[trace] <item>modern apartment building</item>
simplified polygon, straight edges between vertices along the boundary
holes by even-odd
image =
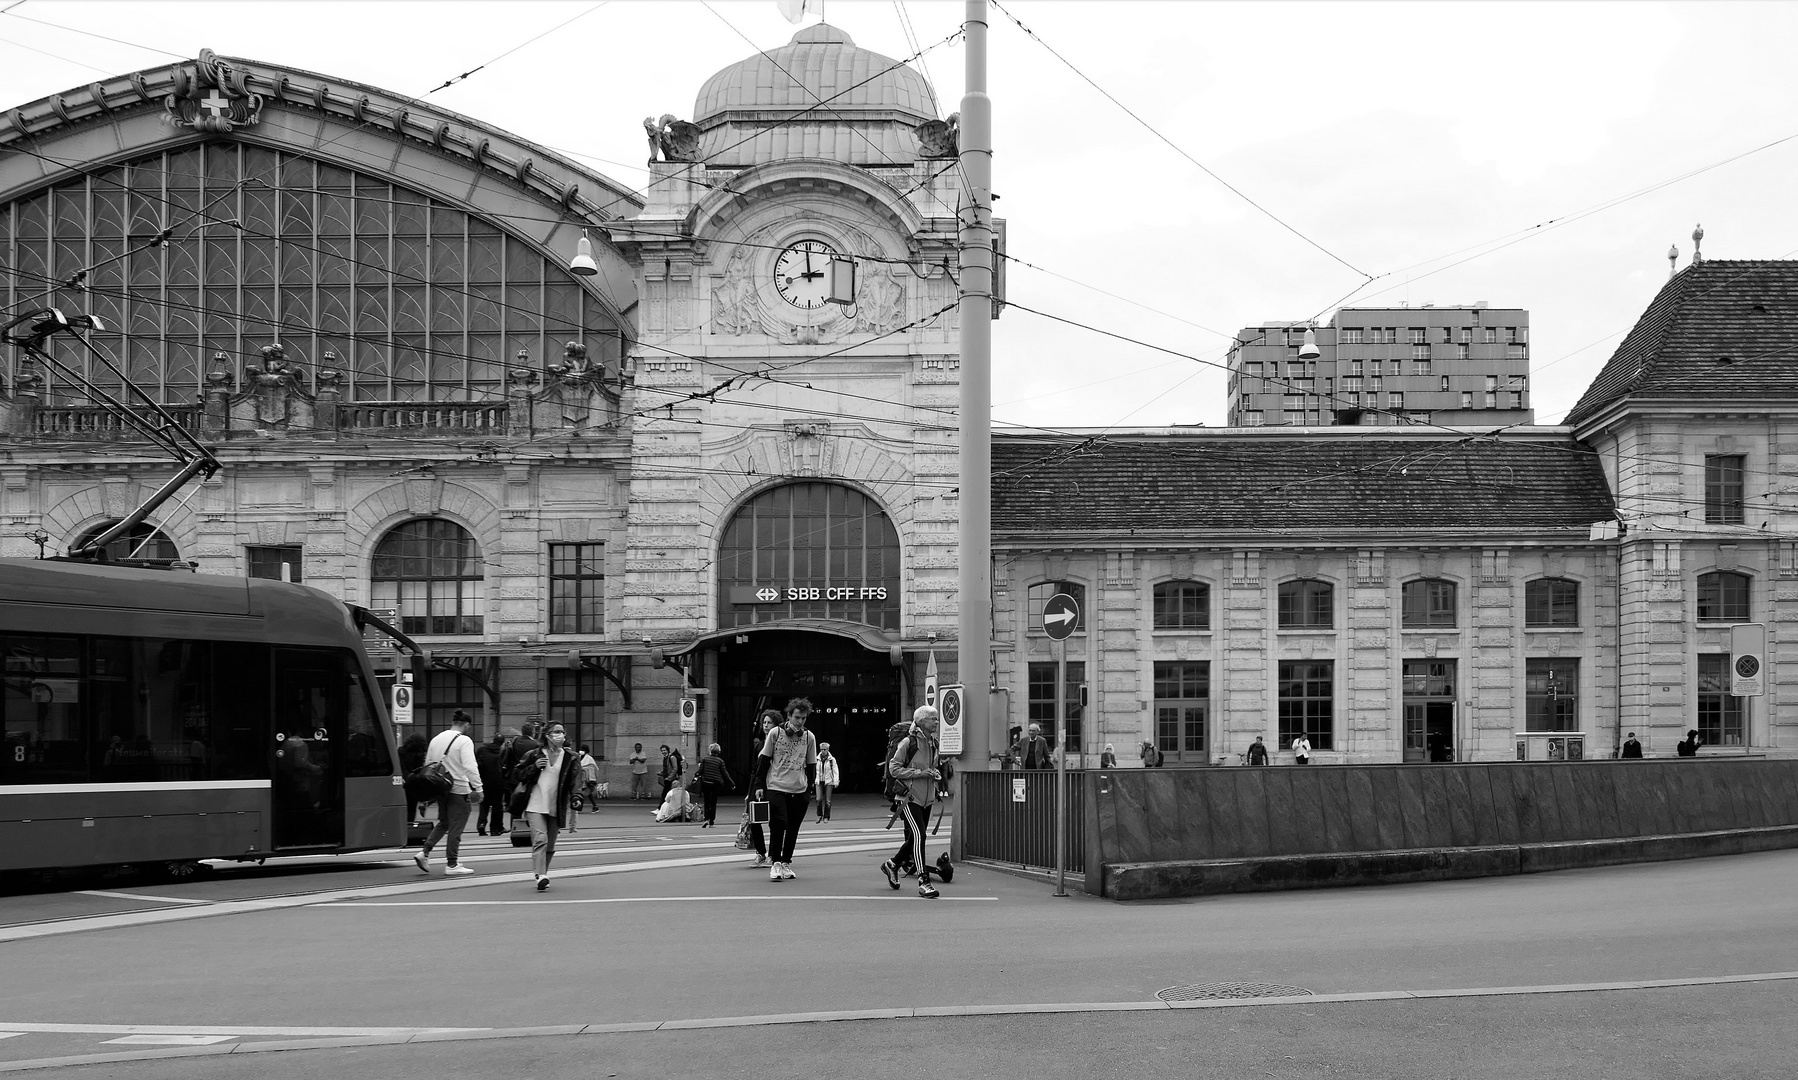
[[[1241,330],[1229,355],[1229,425],[1234,426],[1393,425],[1407,423],[1491,426],[1534,423],[1528,388],[1528,312],[1521,309],[1489,307],[1484,301],[1465,306],[1339,309],[1327,325],[1313,327],[1301,322],[1273,322]],[[1314,333],[1317,356],[1304,347],[1306,332]]]

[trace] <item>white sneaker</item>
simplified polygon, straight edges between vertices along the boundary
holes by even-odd
[[[773,882],[779,882],[784,880],[780,863],[771,863],[770,868],[769,880]]]
[[[779,866],[783,879],[789,880],[793,879],[797,876],[792,869],[790,862],[782,862]]]
[[[752,864],[752,868],[760,868],[768,866],[769,863],[765,855],[758,854]]]
[[[413,860],[422,873],[429,874],[429,856],[425,852],[421,851],[414,855]]]
[[[445,871],[445,876],[455,876],[470,875],[476,872],[471,868],[466,866],[459,865],[447,867]]]

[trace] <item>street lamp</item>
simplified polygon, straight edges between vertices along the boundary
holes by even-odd
[[[577,252],[569,264],[568,270],[577,276],[588,277],[596,276],[599,271],[592,254],[592,247],[591,242],[584,228],[577,246]]]

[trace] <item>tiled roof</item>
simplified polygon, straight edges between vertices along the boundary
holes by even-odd
[[[1578,424],[1620,400],[1731,401],[1798,398],[1798,261],[1746,260],[1713,260],[1690,266],[1668,280],[1568,416],[1567,423]]]
[[[1227,535],[1266,533],[1304,537],[1367,531],[1432,534],[1454,531],[1536,533],[1564,530],[1584,541],[1591,523],[1614,519],[1614,504],[1596,455],[1564,433],[1510,434],[1429,432],[1373,437],[1321,431],[1299,436],[1263,436],[1239,428],[1189,433],[1071,437],[997,437],[993,444],[993,529],[996,537],[1051,533]]]

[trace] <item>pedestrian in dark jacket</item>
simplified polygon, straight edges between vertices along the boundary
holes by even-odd
[[[548,870],[554,854],[557,834],[569,819],[571,798],[584,782],[578,754],[568,747],[565,728],[560,724],[551,724],[544,734],[546,746],[531,750],[520,764],[520,776],[529,777],[522,810],[530,825],[532,837],[531,858],[536,891],[546,891],[549,886]]]
[[[758,729],[754,736],[754,746],[751,759],[753,769],[769,732],[782,721],[781,713],[772,709],[763,709],[758,718]],[[751,868],[763,868],[769,866],[763,824],[753,822],[749,825],[751,842],[757,854]],[[746,794],[746,812],[750,803],[756,801],[756,792],[752,785]]]
[[[1253,766],[1266,766],[1269,762],[1269,756],[1263,737],[1257,736],[1254,742],[1247,751],[1247,764]]]
[[[477,820],[477,830],[480,835],[500,835],[504,831],[504,806],[508,794],[504,789],[500,764],[504,741],[504,735],[495,733],[490,742],[477,748],[474,753],[482,784],[483,798]]]
[[[400,743],[398,753],[402,777],[408,777],[424,764],[429,742],[422,734],[413,733]],[[408,823],[415,822],[418,818],[419,801],[412,796],[409,790],[406,799],[406,819]]]
[[[697,774],[703,800],[704,816],[702,828],[714,827],[715,823],[717,801],[720,794],[734,789],[734,780],[721,756],[721,745],[715,742],[710,744],[708,753],[699,763]]]
[[[1682,741],[1676,745],[1677,755],[1681,757],[1696,757],[1700,745],[1699,732],[1695,729],[1690,729],[1686,740]]]
[[[677,753],[666,744],[661,745],[662,760],[659,778],[661,785],[661,798],[665,803],[670,788],[680,782],[683,763]]]
[[[1629,732],[1627,741],[1622,745],[1620,757],[1627,759],[1643,759],[1643,749],[1634,732]]]
[[[527,722],[520,733],[512,737],[505,745],[500,762],[502,777],[502,784],[507,790],[509,794],[517,785],[514,774],[522,761],[534,750],[541,748],[541,744],[536,737],[540,734],[540,724]]]
[[[1022,768],[1026,770],[1054,768],[1049,744],[1042,734],[1040,724],[1030,724],[1028,730],[1029,734],[1022,747]]]

